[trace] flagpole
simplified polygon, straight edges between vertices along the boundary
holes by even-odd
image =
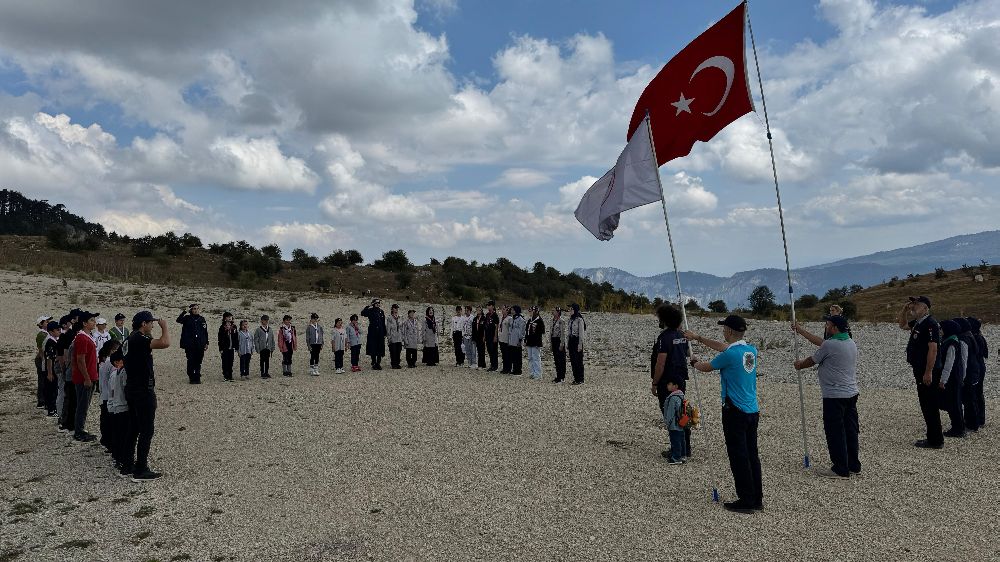
[[[668,244],[674,271],[678,298],[685,331],[689,330],[688,320],[683,300],[683,296],[679,274],[665,199],[665,193],[662,185],[651,127],[651,117],[648,109],[646,109],[646,123],[650,146],[652,152],[657,181],[661,196],[661,203],[668,236]],[[702,407],[698,376],[698,372],[695,368],[693,375],[695,387],[696,401],[699,411],[704,415]],[[713,483],[712,496],[714,502],[719,502],[719,495],[717,486]],[[693,355],[690,341],[687,341],[689,355]],[[706,450],[708,447],[706,431]]]
[[[750,32],[751,42],[765,120],[766,134],[768,142],[778,209],[784,252],[792,323],[796,323],[795,303],[785,225],[779,185],[777,176],[772,136],[769,125],[769,121],[755,41],[749,11],[749,1],[743,0],[746,6],[747,24]],[[804,402],[804,394],[802,372],[797,370],[800,405],[801,428],[803,447],[803,468],[810,468],[810,462]],[[798,338],[793,335],[792,340],[794,357],[797,362],[799,358]]]

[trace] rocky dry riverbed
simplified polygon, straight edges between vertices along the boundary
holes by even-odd
[[[179,334],[172,318],[189,302],[202,302],[213,338],[223,309],[247,318],[290,311],[301,330],[313,310],[329,324],[363,308],[363,300],[309,295],[86,282],[0,272],[3,311],[0,323],[0,560],[217,560],[764,560],[959,560],[1000,558],[996,491],[1000,486],[1000,432],[991,415],[985,429],[938,452],[912,448],[923,427],[903,352],[907,334],[890,325],[857,324],[852,328],[861,350],[862,475],[847,481],[829,481],[803,469],[797,377],[790,365],[794,353],[787,324],[753,322],[747,339],[761,348],[761,444],[766,510],[751,516],[731,514],[710,500],[715,485],[725,500],[734,496],[719,425],[718,377],[699,376],[699,398],[704,411],[702,428],[695,433],[693,462],[670,467],[659,457],[668,439],[648,387],[648,348],[658,330],[652,317],[590,313],[586,385],[551,385],[551,359],[545,355],[546,383],[452,367],[450,341],[442,346],[443,367],[333,375],[329,349],[324,352],[322,377],[307,377],[307,352],[296,353],[295,377],[223,383],[216,352],[207,355],[202,386],[186,385],[183,352],[175,347],[155,354],[159,403],[151,464],[166,474],[158,481],[139,485],[117,477],[99,445],[74,443],[34,406],[33,320],[41,314],[60,315],[77,305],[106,315],[148,308],[168,318],[175,345]],[[816,466],[828,465],[815,372],[804,371],[809,446]],[[997,412],[1000,369],[994,357],[987,385],[990,413]],[[709,320],[694,319],[692,327],[712,336],[719,331]],[[1000,330],[990,325],[984,333],[995,349],[1000,343]],[[87,424],[96,432],[98,409],[95,403]]]

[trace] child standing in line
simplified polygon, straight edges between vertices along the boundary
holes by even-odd
[[[254,349],[259,355],[261,379],[270,379],[269,370],[269,360],[276,347],[276,339],[273,331],[269,326],[269,315],[261,315],[260,324],[256,329],[254,335]]]
[[[361,346],[361,332],[358,323],[359,318],[357,314],[350,315],[350,324],[347,329],[347,341],[350,348],[351,358],[351,368],[352,372],[361,372],[359,362]]]
[[[111,451],[115,466],[121,475],[126,476],[132,474],[132,466],[127,464],[130,455],[127,451],[127,446],[129,431],[128,422],[129,414],[127,401],[125,397],[126,374],[124,370],[124,355],[118,350],[110,356],[110,362],[113,367],[108,376],[108,391],[107,408],[109,420]]]
[[[249,371],[250,363],[254,348],[253,336],[249,330],[249,325],[247,320],[241,320],[238,334],[239,340],[238,349],[240,361],[240,376],[241,380],[249,380]]]
[[[344,356],[347,340],[347,333],[343,326],[343,322],[342,318],[336,318],[331,341],[331,346],[334,352],[334,362],[337,375],[344,373]]]
[[[675,379],[669,379],[666,384],[669,395],[663,411],[664,421],[669,431],[671,446],[671,452],[667,463],[671,465],[683,464],[686,456],[686,441],[684,428],[677,422],[683,411],[684,392],[680,388],[679,382]]]
[[[112,340],[112,334],[107,329],[107,320],[103,318],[98,318],[96,327],[94,332],[90,334],[98,350],[102,349],[105,343]]]
[[[292,377],[292,368],[293,354],[297,349],[297,335],[296,328],[291,323],[292,317],[286,313],[283,317],[278,336],[278,345],[279,349],[282,354],[282,360],[283,376]]]
[[[310,322],[307,327],[307,343],[310,353],[310,375],[315,376],[319,376],[319,369],[320,355],[324,342],[324,331],[322,326],[319,322],[319,315],[313,311],[310,316]]]
[[[473,338],[474,329],[473,328],[476,317],[472,313],[472,306],[467,305],[465,308],[465,313],[461,327],[463,341],[464,355],[468,362],[467,367],[474,370],[478,369],[478,364],[476,343]]]
[[[121,343],[112,339],[108,339],[104,344],[99,351],[98,358],[99,365],[98,370],[99,377],[98,382],[101,402],[99,422],[100,436],[100,444],[110,452],[112,448],[110,420],[109,412],[107,406],[107,401],[109,397],[110,385],[109,380],[110,374],[114,367],[110,360],[110,356],[120,349]]]
[[[403,337],[405,349],[405,355],[408,368],[412,368],[416,367],[417,359],[417,352],[418,348],[422,342],[422,328],[415,316],[415,310],[409,310],[407,313],[407,318],[403,326]]]

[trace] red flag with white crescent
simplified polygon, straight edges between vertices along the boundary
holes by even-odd
[[[650,115],[658,166],[676,158],[689,154],[695,141],[707,142],[730,123],[754,109],[749,92],[745,63],[744,33],[745,27],[745,4],[741,3],[731,12],[695,39],[668,62],[647,86],[637,102],[629,126],[627,138],[631,138],[648,111]]]

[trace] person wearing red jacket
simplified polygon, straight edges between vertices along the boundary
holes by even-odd
[[[72,378],[76,393],[75,429],[73,439],[79,442],[91,442],[96,440],[96,436],[85,431],[85,423],[94,387],[94,382],[98,381],[99,376],[96,344],[89,334],[96,328],[96,319],[100,314],[84,311],[80,313],[79,322],[81,330],[77,332],[74,342]]]
[[[282,360],[283,376],[292,377],[292,363],[293,353],[297,348],[297,337],[296,328],[291,323],[292,317],[287,314],[283,316],[283,321],[278,330],[278,348],[282,355]]]

